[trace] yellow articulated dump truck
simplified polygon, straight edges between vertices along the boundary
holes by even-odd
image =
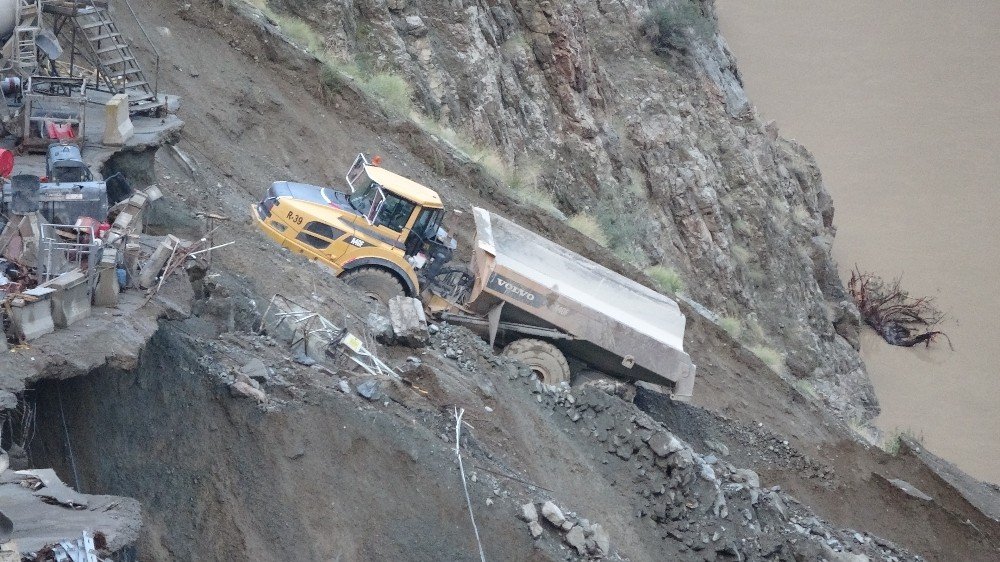
[[[673,300],[581,256],[485,209],[473,208],[476,230],[474,250],[468,267],[448,265],[456,244],[441,227],[444,209],[436,192],[372,164],[360,154],[347,176],[351,195],[326,188],[286,182],[275,182],[253,212],[260,227],[283,246],[328,264],[338,276],[370,297],[385,302],[399,294],[421,298],[431,313],[440,319],[472,328],[493,345],[502,345],[504,354],[523,361],[548,385],[570,382],[572,365],[592,369],[625,380],[639,380],[668,387],[674,399],[687,400],[692,396],[696,369],[682,346],[686,319]]]
[[[433,274],[450,259],[455,244],[441,227],[444,211],[441,199],[435,191],[383,168],[370,162],[360,153],[345,178],[351,193],[306,184],[284,181],[274,182],[261,202],[257,204],[252,214],[263,231],[282,246],[330,266],[337,276],[375,300],[386,303],[395,295],[419,296],[420,271]]]

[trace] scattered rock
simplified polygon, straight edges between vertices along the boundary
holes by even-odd
[[[538,520],[538,515],[537,510],[534,503],[528,503],[521,506],[521,518],[525,521],[529,523],[534,522]]]
[[[604,556],[610,555],[610,537],[606,530],[599,524],[593,524],[591,527],[592,537],[596,545],[597,554]]]
[[[360,395],[368,400],[375,401],[380,399],[381,395],[378,386],[378,382],[373,379],[368,379],[357,386],[357,390]]]
[[[340,379],[338,384],[339,390],[345,394],[351,394],[351,388],[348,382],[344,379]]]
[[[572,527],[566,535],[565,539],[568,544],[576,549],[579,555],[585,555],[587,552],[585,535],[583,529],[578,525]]]
[[[543,516],[556,527],[560,527],[564,523],[566,519],[563,513],[557,505],[550,501],[546,501],[543,505],[541,511]]]
[[[709,450],[713,451],[719,455],[723,457],[729,456],[730,452],[727,445],[723,443],[717,441],[711,440],[705,440],[705,445]]]
[[[367,327],[376,340],[383,343],[393,343],[394,335],[390,319],[375,313],[370,313],[366,321]]]
[[[909,496],[925,501],[933,501],[932,497],[926,494],[911,484],[901,479],[892,479],[888,482]]]
[[[258,358],[254,358],[249,361],[240,369],[240,373],[260,383],[264,383],[269,379],[270,375],[269,370],[262,360]]]
[[[249,397],[255,399],[257,402],[262,404],[267,402],[267,396],[263,391],[252,386],[243,381],[235,381],[230,387],[230,391],[231,395]]]
[[[412,16],[407,16],[404,21],[404,28],[407,33],[415,37],[422,37],[426,35],[428,31],[426,26],[419,16],[414,15]]]
[[[299,353],[292,358],[293,362],[306,366],[311,366],[317,363],[316,361],[304,353]]]
[[[538,521],[530,521],[529,524],[529,530],[533,538],[537,539],[542,535],[543,531],[542,527]]]
[[[427,344],[429,338],[426,317],[421,301],[410,297],[398,296],[389,301],[389,318],[395,337],[400,343],[413,347],[421,347]]]
[[[661,457],[665,457],[684,448],[681,442],[673,435],[665,431],[660,431],[653,434],[647,443],[656,455]]]

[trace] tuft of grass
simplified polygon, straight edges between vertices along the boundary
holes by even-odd
[[[797,390],[803,395],[807,396],[813,399],[819,399],[820,397],[819,393],[816,390],[812,383],[804,379],[800,379],[795,381],[794,385]]]
[[[734,244],[732,247],[732,253],[737,262],[743,265],[749,264],[752,257],[751,252],[746,248],[738,244]]]
[[[608,239],[597,219],[592,215],[585,213],[579,213],[569,218],[567,225],[578,231],[596,242],[602,246],[608,247]]]
[[[519,202],[526,205],[532,205],[539,208],[554,217],[560,220],[567,220],[566,216],[558,207],[552,195],[537,186],[530,186],[511,190],[511,195]]]
[[[887,453],[894,456],[899,454],[904,438],[923,444],[923,436],[914,434],[911,430],[901,430],[897,428],[887,435],[881,446],[882,449]]]
[[[367,93],[377,100],[386,111],[398,117],[407,117],[413,110],[411,86],[400,76],[388,73],[378,73],[364,83],[362,87]]]
[[[317,54],[321,52],[322,46],[322,41],[320,37],[307,22],[293,16],[287,16],[279,14],[268,14],[278,25],[282,33],[288,37],[293,43],[310,53]]]
[[[650,259],[642,248],[637,242],[632,244],[620,246],[612,249],[612,253],[622,261],[628,263],[641,270],[646,269],[650,264]]]
[[[749,348],[751,352],[755,354],[760,359],[774,370],[780,372],[784,366],[784,357],[780,352],[772,348],[758,344]]]
[[[374,101],[388,114],[398,118],[408,117],[413,113],[412,88],[408,82],[401,76],[387,72],[383,72],[373,75],[368,75],[357,62],[347,62],[337,57],[330,52],[326,52],[320,57],[323,62],[320,77],[323,86],[330,92],[334,93],[339,92],[345,80],[349,78],[354,80],[363,92]]]
[[[647,17],[644,23],[644,27],[647,37],[653,45],[656,50],[662,53],[668,51],[685,51],[694,39],[704,39],[710,36],[712,29],[712,24],[704,15],[699,4],[693,0],[678,0],[653,9]]]
[[[887,453],[894,456],[898,454],[902,445],[902,439],[903,433],[897,429],[889,435],[888,435],[883,443],[881,448]]]
[[[748,316],[746,323],[748,329],[743,334],[744,338],[754,341],[766,341],[766,335],[755,314],[752,314]]]
[[[861,416],[854,416],[847,420],[847,423],[850,429],[857,435],[863,438],[867,443],[881,447],[879,434],[878,430],[866,422],[864,420]]]
[[[676,294],[684,290],[684,284],[679,274],[674,270],[662,265],[656,265],[646,270],[646,274],[651,278],[661,291]]]
[[[722,317],[719,321],[720,327],[728,333],[733,339],[738,340],[741,338],[743,331],[740,321],[738,319],[731,317]]]

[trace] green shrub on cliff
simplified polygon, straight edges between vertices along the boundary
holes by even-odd
[[[693,38],[705,38],[712,34],[712,23],[702,11],[700,4],[697,0],[669,0],[651,10],[644,23],[643,29],[646,37],[657,51],[685,51]]]
[[[743,331],[740,321],[738,319],[731,317],[722,317],[719,321],[719,326],[729,334],[733,339],[738,340],[741,338]]]
[[[379,102],[380,106],[389,113],[393,114],[397,117],[406,117],[412,112],[412,89],[408,82],[400,76],[388,73],[379,73],[367,80],[362,86],[365,91]]]
[[[780,372],[784,366],[784,358],[782,354],[775,349],[762,345],[757,345],[750,347],[750,352],[752,352],[765,363],[774,370]]]
[[[674,270],[661,265],[656,265],[646,270],[646,274],[651,278],[661,291],[676,294],[684,290],[684,284],[679,274]]]
[[[594,216],[586,213],[579,213],[571,217],[566,224],[593,240],[602,246],[608,247],[608,239],[600,224]]]

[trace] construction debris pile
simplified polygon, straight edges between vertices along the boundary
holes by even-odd
[[[151,186],[112,207],[104,218],[77,216],[72,224],[54,224],[38,206],[37,195],[32,205],[31,194],[20,194],[29,200],[8,213],[0,238],[0,302],[3,308],[4,346],[8,344],[21,345],[90,316],[91,306],[116,307],[120,292],[129,288],[158,289],[168,275],[181,267],[203,244],[185,242],[171,235],[163,239],[148,258],[143,246],[149,242],[142,236],[143,212],[162,195],[156,186]]]
[[[111,559],[112,554],[133,543],[138,532],[139,502],[126,498],[82,494],[62,482],[52,469],[0,470],[0,504],[5,512],[0,517],[0,538],[0,562],[20,562],[25,559],[34,562],[98,562]],[[12,538],[16,529],[18,538]]]

